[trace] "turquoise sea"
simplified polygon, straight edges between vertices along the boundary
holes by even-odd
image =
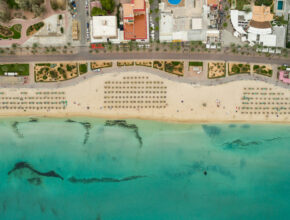
[[[215,124],[178,124],[137,120],[115,121],[87,118],[54,119],[40,118],[8,118],[0,120],[0,220],[141,220],[242,219],[290,219],[290,125]]]

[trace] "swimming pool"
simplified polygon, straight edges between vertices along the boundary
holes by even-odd
[[[280,10],[284,9],[283,8],[283,3],[285,2],[282,1],[278,1],[277,5],[277,9]]]
[[[176,5],[180,3],[182,1],[180,0],[168,0],[169,3],[173,5]]]

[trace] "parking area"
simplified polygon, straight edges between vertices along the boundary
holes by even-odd
[[[89,0],[75,0],[76,10],[76,18],[79,22],[80,26],[80,42],[82,46],[84,46],[88,45],[90,38],[90,31],[89,24],[90,18],[89,14],[90,9]]]

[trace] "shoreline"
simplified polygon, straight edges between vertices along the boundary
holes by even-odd
[[[251,120],[252,121],[242,120],[215,120],[217,121],[211,120],[178,120],[174,120],[167,118],[145,117],[139,116],[141,117],[127,116],[120,117],[100,115],[82,114],[67,113],[65,114],[59,114],[53,113],[55,114],[36,114],[32,115],[28,114],[8,114],[6,115],[0,114],[0,119],[16,118],[28,118],[51,119],[59,119],[64,118],[62,119],[79,118],[85,118],[105,120],[130,120],[151,121],[164,123],[177,124],[262,124],[282,124],[280,125],[290,124],[290,122],[286,121],[261,121],[255,120],[257,121]]]

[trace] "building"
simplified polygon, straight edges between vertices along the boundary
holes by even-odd
[[[183,0],[177,5],[171,5],[167,0],[163,0],[159,5],[160,14],[159,27],[159,40],[162,42],[176,42],[195,41],[199,41],[206,42],[207,20],[207,14],[205,14],[203,1],[199,0]]]
[[[279,71],[279,80],[285,83],[290,84],[290,68],[288,68],[285,70]]]
[[[149,4],[144,0],[132,0],[131,3],[122,3],[123,17],[124,39],[128,41],[128,40],[147,41],[148,39],[148,10]]]
[[[91,22],[91,29],[90,33],[91,37],[91,43],[100,43],[105,42],[120,43],[121,39],[120,38],[120,31],[117,27],[117,20],[116,16],[93,16]]]
[[[252,12],[247,13],[247,12],[235,10],[231,10],[231,22],[235,31],[233,36],[241,37],[242,41],[249,41],[250,45],[259,44],[263,46],[272,47],[285,47],[286,32],[285,27],[275,27],[277,26],[272,27],[271,22],[273,19],[273,15],[271,12],[270,7],[262,6],[252,6]]]

